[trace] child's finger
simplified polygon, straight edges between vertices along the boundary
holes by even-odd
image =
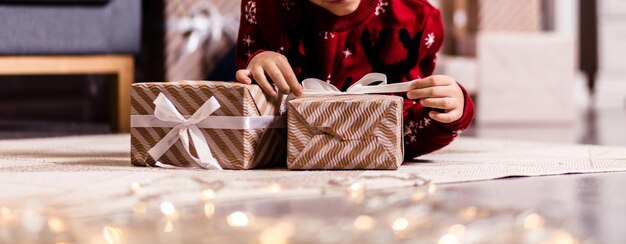
[[[440,76],[431,76],[429,77],[412,81],[411,86],[412,89],[419,89],[436,86],[446,86],[450,84],[450,79]]]
[[[447,110],[454,109],[454,105],[452,100],[451,98],[447,98],[443,97],[445,98],[431,98],[421,99],[420,103],[423,107],[427,107],[441,109]]]
[[[448,97],[448,88],[445,86],[436,86],[432,87],[428,87],[419,89],[414,89],[408,92],[407,93],[407,97],[410,99],[414,100],[426,98],[433,98]]]
[[[291,90],[296,96],[300,96],[302,93],[302,87],[297,78],[293,70],[289,64],[288,62],[278,62],[277,65],[286,79],[287,82],[291,89]]]
[[[287,94],[290,92],[290,88],[285,79],[282,73],[278,67],[274,64],[273,63],[266,65],[265,70],[265,71],[269,76],[272,80],[275,85],[276,85],[280,92]]]
[[[250,80],[251,72],[246,69],[241,69],[236,72],[236,80],[241,83],[246,84],[251,84],[252,82],[251,78]]]
[[[446,124],[451,123],[456,121],[461,117],[457,110],[453,110],[445,113],[433,111],[429,112],[429,117],[441,123],[445,123]]]
[[[265,75],[265,74],[264,70],[260,67],[254,68],[251,72],[256,82],[261,88],[264,92],[270,96],[274,97],[276,96],[276,92],[272,86],[268,81]]]

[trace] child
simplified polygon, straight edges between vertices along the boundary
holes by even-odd
[[[237,81],[247,84],[255,82],[268,94],[276,96],[272,83],[283,93],[302,94],[302,88],[299,81],[308,78],[322,79],[344,90],[368,73],[377,72],[387,74],[389,83],[412,82],[412,89],[405,96],[404,116],[405,128],[405,156],[409,159],[438,150],[449,144],[463,130],[469,127],[474,115],[474,106],[468,94],[453,78],[445,76],[432,76],[437,53],[443,42],[443,28],[440,12],[425,0],[243,0],[237,50]]]

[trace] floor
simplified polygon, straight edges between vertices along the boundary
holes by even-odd
[[[622,230],[626,220],[626,196],[623,192],[623,188],[626,183],[626,173],[610,173],[608,174],[572,175],[531,178],[517,178],[505,180],[446,185],[441,188],[451,196],[449,200],[461,202],[471,205],[501,207],[519,208],[544,212],[550,215],[563,220],[563,225],[580,236],[593,237],[595,243],[626,243],[626,233]]]
[[[258,228],[234,231],[229,223],[216,221],[222,218],[230,220],[235,210],[245,210],[249,217],[255,214],[257,224],[282,226],[297,217],[299,225],[284,227],[300,234],[304,241],[320,241],[319,232],[335,233],[335,241],[374,243],[378,240],[408,242],[417,236],[407,236],[397,231],[390,234],[374,227],[373,231],[360,234],[348,231],[337,232],[328,228],[346,228],[338,225],[345,217],[354,218],[366,213],[393,227],[397,221],[387,219],[416,211],[412,205],[398,205],[385,211],[364,211],[362,207],[396,198],[398,202],[416,197],[412,190],[394,190],[382,199],[374,198],[357,204],[338,197],[305,197],[311,191],[297,191],[296,198],[273,197],[256,200],[215,202],[181,208],[178,222],[165,221],[153,214],[165,211],[162,202],[159,210],[159,201],[185,196],[172,193],[177,189],[198,187],[186,181],[159,183],[158,191],[166,194],[148,202],[137,210],[137,204],[131,208],[144,214],[140,217],[123,215],[96,215],[96,208],[118,207],[125,203],[127,191],[129,183],[136,181],[136,176],[141,174],[159,176],[164,172],[148,169],[127,167],[127,155],[107,147],[102,149],[102,155],[89,160],[84,158],[94,156],[72,153],[72,147],[62,146],[59,152],[43,157],[41,161],[22,168],[21,152],[0,155],[11,162],[2,168],[24,171],[19,175],[7,171],[4,180],[23,178],[27,174],[28,182],[15,184],[10,192],[31,199],[49,194],[50,198],[61,202],[81,196],[84,204],[74,208],[85,225],[77,228],[82,233],[99,235],[99,243],[117,238],[132,236],[134,241],[165,241],[178,243],[190,240],[204,240],[257,241]],[[626,180],[626,173],[603,173],[599,174],[582,174],[540,177],[510,177],[494,181],[445,184],[437,186],[436,199],[460,209],[471,209],[476,206],[489,212],[495,209],[513,209],[521,211],[520,217],[536,211],[546,219],[545,227],[553,226],[563,230],[587,243],[626,243],[626,236],[622,228],[626,223],[626,195],[621,193]],[[626,143],[626,109],[613,108],[581,112],[581,120],[575,124],[563,126],[485,127],[476,124],[462,136],[470,138],[484,138],[572,144],[591,144],[625,147]],[[0,138],[33,138],[110,132],[106,125],[89,123],[0,121]],[[442,203],[427,205],[440,221],[447,224],[462,221],[455,211],[435,209]],[[495,233],[489,228],[477,228],[475,223],[500,223],[496,217],[465,225],[469,233]],[[44,234],[23,243],[34,243],[52,238],[67,238],[69,227],[64,232]],[[290,191],[282,185],[271,185],[281,177],[273,177],[267,189],[270,193]],[[178,228],[196,229],[199,224],[215,227],[198,233],[180,232],[176,235]],[[420,234],[416,238],[429,238],[447,226],[432,225],[428,232]],[[78,184],[53,194],[56,185],[65,185],[74,180],[94,183]],[[22,232],[4,232],[0,224],[0,243],[14,237]],[[66,159],[75,170],[59,169],[49,163],[57,164]],[[189,212],[196,208],[203,209],[202,220]],[[56,218],[47,219],[48,227],[54,231]],[[311,182],[310,176],[298,175],[302,182]],[[118,180],[114,181],[104,171],[113,171]],[[626,160],[626,155],[612,155],[615,160]],[[72,236],[73,240],[84,240],[92,236]],[[209,234],[224,237],[219,239],[206,239]],[[41,209],[41,206],[26,205],[27,209]],[[46,181],[51,178],[49,171],[57,175],[54,181]],[[348,199],[354,199],[354,192],[348,191]],[[325,174],[329,179],[342,173]],[[156,190],[141,184],[141,189]],[[174,188],[165,186],[171,183],[178,186]],[[505,219],[506,224],[518,221]],[[263,192],[247,193],[256,196]],[[183,177],[186,173],[173,173]],[[117,182],[111,186],[104,182]],[[8,210],[3,207],[4,218]],[[135,191],[131,183],[130,193]],[[277,234],[272,228],[269,233]],[[115,196],[125,196],[118,200]],[[90,185],[87,190],[83,185]],[[512,241],[520,239],[503,239]]]
[[[111,135],[0,140],[0,243],[39,243],[44,242],[117,243],[112,239],[125,238],[121,243],[258,242],[259,233],[269,232],[269,239],[260,243],[285,243],[274,239],[285,233],[292,233],[295,242],[312,243],[413,243],[417,241],[434,243],[453,226],[459,236],[458,228],[464,228],[466,243],[490,242],[496,233],[501,243],[513,243],[522,235],[541,240],[553,237],[602,241],[593,243],[624,243],[622,235],[624,196],[621,192],[626,173],[594,174],[523,178],[518,175],[536,176],[550,174],[626,171],[626,147],[591,146],[481,139],[462,137],[443,150],[421,157],[415,162],[405,164],[397,171],[288,171],[280,168],[245,171],[172,170],[156,168],[131,167],[129,160],[129,134]],[[532,225],[520,225],[520,219],[534,221]],[[432,179],[433,184],[416,176]]]

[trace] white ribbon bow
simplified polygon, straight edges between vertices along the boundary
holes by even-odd
[[[387,84],[387,78],[385,74],[379,73],[371,73],[366,75],[361,79],[352,85],[344,92],[340,91],[338,88],[327,82],[314,78],[305,79],[302,83],[303,89],[302,97],[321,96],[331,96],[355,94],[371,94],[394,93],[406,92],[410,90],[411,84],[410,82],[406,82],[393,84]],[[380,84],[374,85],[370,85],[376,82],[381,82]]]
[[[192,11],[188,16],[168,22],[168,27],[176,31],[183,33],[189,33],[189,36],[183,48],[179,54],[179,56],[187,55],[195,52],[202,45],[208,44],[207,53],[211,54],[215,52],[218,47],[212,43],[222,39],[223,33],[231,40],[235,40],[239,24],[239,20],[238,15],[223,16],[215,5],[209,1],[199,1],[192,7]]]
[[[222,170],[222,168],[213,156],[204,136],[197,124],[207,118],[218,109],[220,108],[219,102],[213,97],[204,103],[191,117],[187,119],[177,110],[173,104],[164,94],[160,93],[153,103],[156,105],[154,115],[159,120],[167,122],[174,122],[178,124],[169,132],[152,148],[148,152],[153,159],[157,160],[168,151],[170,147],[180,139],[185,149],[189,154],[198,166],[207,169],[213,169]],[[190,142],[192,142],[197,153],[197,158],[192,155],[190,149]]]

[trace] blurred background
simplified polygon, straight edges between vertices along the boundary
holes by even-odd
[[[239,21],[240,0],[0,0],[0,21],[4,30],[0,33],[0,138],[17,138],[122,132],[119,118],[124,117],[124,109],[119,106],[126,94],[120,87],[125,79],[142,82],[187,79],[232,80],[234,73],[234,47]],[[432,4],[441,9],[446,27],[446,42],[438,57],[437,73],[453,76],[473,95],[477,106],[476,120],[465,136],[489,138],[612,145],[626,145],[626,62],[621,61],[626,55],[626,2],[618,0],[431,0]]]

